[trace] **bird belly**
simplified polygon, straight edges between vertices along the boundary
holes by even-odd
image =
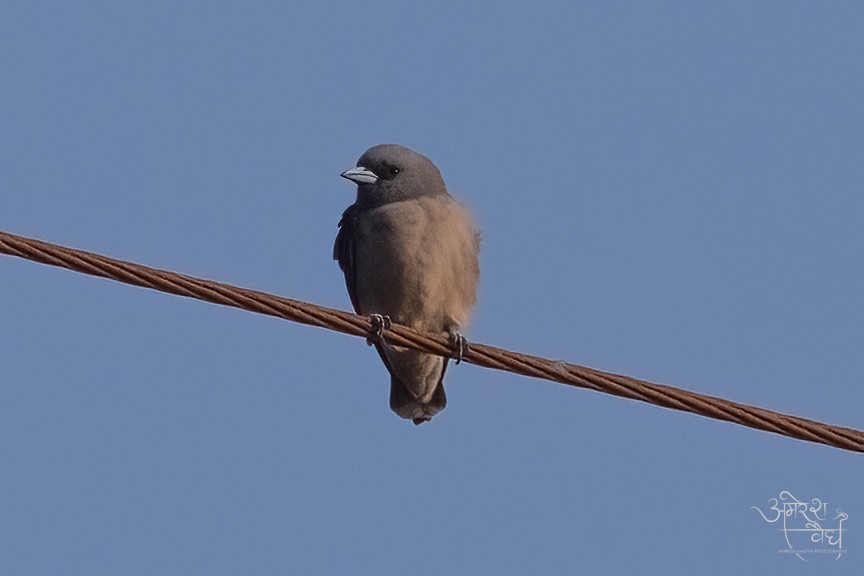
[[[465,324],[474,301],[476,286],[476,234],[463,208],[451,200],[421,199],[389,204],[372,211],[359,222],[360,245],[364,248],[356,255],[358,268],[365,272],[357,279],[357,293],[363,313],[389,315],[394,322],[408,325],[418,329],[435,331],[454,330]]]

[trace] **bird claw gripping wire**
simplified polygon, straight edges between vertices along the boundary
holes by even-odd
[[[463,335],[457,332],[451,332],[449,335],[451,346],[453,350],[453,357],[456,361],[457,366],[462,362],[464,351],[468,349],[468,341]]]
[[[370,332],[366,339],[367,345],[371,346],[376,343],[384,345],[383,331],[391,328],[392,324],[391,318],[389,316],[378,314],[372,314],[367,317],[370,324]]]

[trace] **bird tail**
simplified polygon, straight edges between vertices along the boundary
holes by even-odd
[[[421,402],[416,399],[402,382],[395,377],[391,376],[390,407],[396,414],[403,418],[412,420],[414,424],[418,425],[429,420],[446,407],[446,395],[444,390],[443,381],[439,381],[433,394],[428,402]]]

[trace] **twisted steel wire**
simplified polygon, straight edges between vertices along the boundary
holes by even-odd
[[[461,359],[476,365],[549,380],[717,419],[802,440],[819,443],[850,451],[864,452],[864,432],[846,427],[836,426],[663,385],[559,361],[555,361],[470,342]],[[368,336],[373,327],[368,319],[354,314],[309,303],[153,268],[7,233],[0,231],[0,253],[156,290],[269,315],[362,337]],[[447,334],[424,334],[402,325],[394,324],[382,334],[388,343],[448,357],[452,356],[451,343]]]

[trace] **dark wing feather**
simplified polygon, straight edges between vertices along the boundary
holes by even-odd
[[[340,267],[343,272],[348,293],[354,309],[357,314],[363,314],[359,302],[356,285],[356,266],[354,250],[355,234],[355,221],[359,210],[355,204],[345,210],[338,225],[339,229],[334,246],[333,258],[338,261]]]
[[[357,314],[363,315],[357,295],[356,282],[356,262],[354,256],[354,233],[355,221],[358,210],[356,205],[351,205],[344,212],[338,224],[339,230],[334,244],[333,257],[338,263],[344,275],[346,285],[353,308]],[[375,343],[375,348],[389,372],[392,372],[389,361],[380,344]]]

